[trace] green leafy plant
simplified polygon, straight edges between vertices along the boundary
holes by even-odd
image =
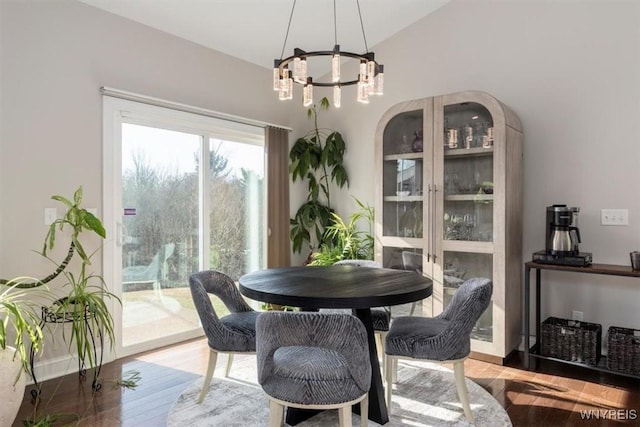
[[[105,334],[112,347],[115,343],[114,321],[106,302],[109,298],[121,303],[119,297],[109,291],[102,276],[87,272],[87,267],[91,265],[91,258],[94,253],[88,254],[78,236],[84,231],[92,231],[104,240],[106,233],[100,220],[82,206],[83,190],[80,186],[71,200],[59,195],[52,196],[52,199],[63,203],[67,209],[63,217],[58,219],[50,226],[43,246],[42,255],[49,259],[46,253],[55,247],[56,233],[70,229],[70,252],[75,250],[80,258],[79,272],[73,272],[66,270],[67,265],[59,265],[56,271],[61,270],[66,280],[64,286],[69,288],[67,295],[55,301],[49,311],[55,319],[70,323],[70,335],[68,342],[70,350],[74,344],[77,355],[82,365],[92,369],[101,366],[102,360],[97,360],[97,352],[96,339],[101,339]],[[98,388],[97,378],[94,378],[93,389]]]
[[[113,382],[113,388],[134,389],[138,386],[138,384],[141,379],[141,375],[139,371],[135,370],[130,370],[132,371],[127,371],[123,373],[122,377],[118,379]]]
[[[374,242],[373,233],[374,211],[372,207],[354,198],[360,209],[352,214],[347,223],[338,215],[332,212],[332,224],[326,227],[325,240],[321,246],[320,251],[312,253],[312,260],[310,265],[331,265],[338,261],[345,259],[373,259],[374,253]],[[366,231],[359,229],[358,225],[363,219],[367,227]]]
[[[18,286],[25,278],[18,278],[7,281],[6,285],[0,285],[0,350],[6,350],[8,346],[15,348],[15,355],[19,358],[23,369],[18,371],[15,381],[19,379],[22,372],[29,372],[29,348],[33,349],[34,353],[38,353],[42,349],[43,333],[39,325],[40,319],[36,314],[35,305],[32,300],[33,295],[28,294],[26,290],[19,289]],[[9,332],[13,337],[12,341],[8,336]]]
[[[314,127],[308,134],[297,139],[289,153],[290,161],[289,171],[294,182],[298,179],[307,180],[308,186],[308,194],[305,202],[299,208],[293,218],[290,219],[290,235],[294,252],[301,252],[303,245],[308,244],[311,250],[324,242],[326,228],[331,224],[332,215],[330,192],[330,186],[332,182],[340,188],[348,184],[348,175],[343,164],[343,158],[346,147],[344,139],[339,132],[318,127],[318,108],[314,105],[307,110],[308,117],[313,119]],[[320,103],[320,109],[329,109],[329,102],[325,96]]]

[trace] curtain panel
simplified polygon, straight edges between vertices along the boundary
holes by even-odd
[[[267,268],[290,266],[291,258],[289,231],[289,163],[288,159],[289,143],[289,131],[281,128],[265,126],[265,146],[267,170],[267,235]]]

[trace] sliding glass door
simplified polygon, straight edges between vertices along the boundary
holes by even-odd
[[[114,313],[118,313],[116,329],[119,339],[116,350],[119,356],[130,354],[202,335],[202,328],[193,304],[188,284],[189,274],[204,269],[217,269],[237,280],[242,274],[265,267],[264,143],[261,129],[239,130],[236,123],[226,128],[221,120],[213,119],[137,104],[135,111],[115,108],[110,117],[116,117],[112,124],[113,149],[104,151],[111,153],[113,174],[105,188],[105,195],[113,194],[112,202],[105,201],[105,226],[112,226],[115,238],[109,239],[113,265],[111,280],[122,301],[121,306],[114,307]],[[129,101],[113,100],[116,105]]]

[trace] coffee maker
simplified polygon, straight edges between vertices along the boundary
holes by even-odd
[[[533,260],[538,262],[554,264],[578,266],[585,266],[591,264],[592,260],[592,254],[579,252],[579,245],[581,242],[580,232],[577,225],[579,209],[578,207],[569,207],[564,204],[555,204],[546,208],[546,221],[545,250],[533,253]]]
[[[581,243],[580,234],[577,224],[577,216],[580,208],[575,207],[567,207],[567,205],[553,204],[555,205],[547,207],[546,224],[546,252],[551,255],[558,256],[573,256],[579,254],[579,243]]]

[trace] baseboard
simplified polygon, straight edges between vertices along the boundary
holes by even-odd
[[[67,355],[44,360],[35,363],[34,370],[35,376],[38,382],[40,383],[47,380],[60,377],[72,373],[76,373],[79,371],[78,360],[77,356]],[[33,378],[27,375],[27,384],[30,385],[34,384]]]

